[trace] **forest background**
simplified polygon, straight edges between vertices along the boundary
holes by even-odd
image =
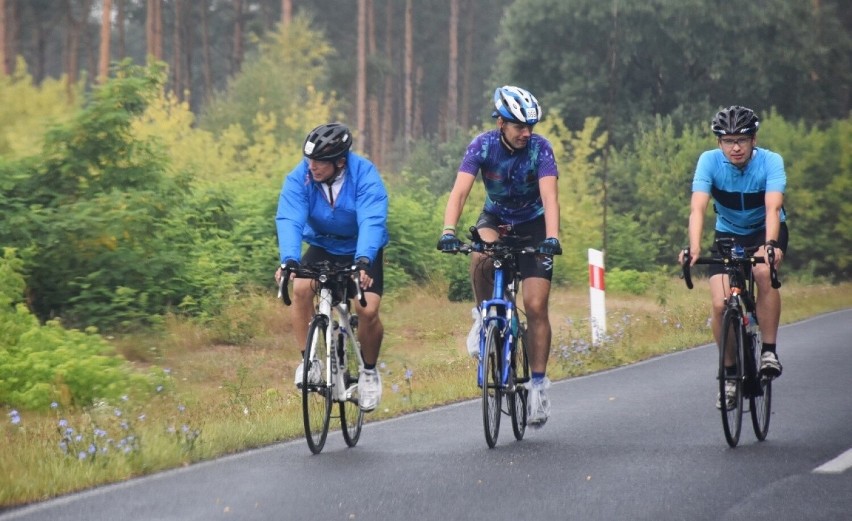
[[[0,0],[0,333],[0,407],[39,414],[56,407],[82,410],[100,401],[159,389],[170,376],[142,350],[125,349],[114,357],[115,339],[161,333],[178,322],[203,328],[210,343],[250,347],[257,331],[254,303],[271,294],[271,276],[278,262],[273,218],[283,177],[298,163],[304,134],[319,123],[341,119],[355,130],[355,148],[378,164],[390,194],[390,242],[385,253],[388,302],[417,290],[455,301],[471,300],[465,259],[437,253],[444,205],[465,147],[475,134],[491,127],[490,98],[496,85],[517,84],[536,94],[545,112],[535,131],[551,140],[559,163],[563,255],[557,259],[556,284],[563,288],[586,288],[588,247],[606,252],[607,290],[642,295],[676,274],[675,254],[684,244],[693,169],[699,153],[716,145],[707,123],[718,107],[742,103],[762,115],[759,144],[783,155],[788,177],[785,203],[792,237],[783,275],[804,285],[846,283],[852,274],[852,118],[850,114],[852,15],[840,0],[766,0],[738,5],[736,19],[721,1],[475,0],[267,0]],[[460,224],[471,225],[484,198],[480,185],[472,195]],[[126,360],[146,362],[144,373]]]

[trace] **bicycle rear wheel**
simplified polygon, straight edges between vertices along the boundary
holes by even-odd
[[[362,428],[364,413],[361,409],[356,397],[352,395],[352,389],[357,385],[360,372],[358,355],[355,350],[359,348],[355,341],[355,332],[354,327],[351,331],[351,336],[343,335],[342,338],[345,349],[344,364],[340,364],[344,371],[343,378],[345,387],[344,396],[344,401],[340,402],[340,418],[343,436],[346,443],[349,447],[354,447],[358,442]]]
[[[329,318],[323,315],[319,315],[314,317],[310,325],[303,363],[302,390],[302,405],[304,426],[307,443],[312,453],[317,454],[322,450],[328,433],[331,410],[331,389],[326,379],[326,371],[320,371],[319,382],[310,383],[309,378],[311,364],[317,362],[325,357],[327,352],[326,331]],[[312,361],[312,352],[316,358]]]
[[[511,413],[511,417],[513,430],[516,440],[520,440],[524,437],[527,421],[527,406],[528,390],[526,385],[529,380],[529,362],[527,357],[526,334],[525,328],[521,326],[518,333],[518,337],[515,343],[512,360],[511,377],[513,379],[514,389],[512,393],[508,395],[509,407]]]
[[[500,388],[501,372],[500,368],[501,336],[497,325],[493,322],[488,325],[485,336],[485,355],[482,361],[483,367],[482,403],[483,422],[486,442],[490,448],[495,447],[498,438],[501,415],[501,402],[502,396]]]
[[[722,422],[726,440],[730,447],[737,447],[741,430],[743,407],[743,335],[741,317],[737,311],[727,309],[723,315],[721,344],[719,352],[719,386]],[[736,370],[734,376],[727,376],[725,369],[725,352],[731,352],[735,360]],[[732,404],[727,403],[726,386],[729,382],[733,382],[736,388],[735,397]]]
[[[753,337],[752,341],[753,351],[752,353],[754,372],[759,388],[756,393],[750,397],[750,410],[753,428],[756,436],[759,441],[764,441],[768,433],[770,418],[772,394],[772,378],[764,375],[759,374],[760,352],[760,343]]]

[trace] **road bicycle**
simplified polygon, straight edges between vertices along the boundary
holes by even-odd
[[[482,241],[476,228],[470,227],[471,244],[462,244],[458,252],[466,253],[477,252],[485,254],[494,267],[494,287],[492,297],[479,305],[482,321],[480,332],[480,349],[477,373],[477,383],[482,391],[482,412],[485,438],[489,448],[494,448],[497,442],[502,414],[510,415],[515,440],[522,440],[526,431],[528,392],[526,385],[530,380],[530,372],[526,336],[526,325],[521,311],[516,304],[516,297],[520,282],[519,260],[521,255],[535,254],[535,248],[523,245],[528,238],[508,234],[491,243]],[[507,407],[503,408],[504,396]]]
[[[357,280],[358,267],[350,265],[333,264],[326,260],[284,271],[279,288],[279,296],[288,307],[291,303],[287,288],[290,273],[297,278],[313,279],[312,286],[315,294],[316,310],[310,323],[303,359],[303,371],[301,385],[303,421],[307,443],[312,453],[319,454],[323,449],[328,433],[333,403],[339,404],[339,417],[345,442],[350,447],[354,447],[360,438],[364,412],[360,409],[358,399],[358,378],[363,367],[360,345],[357,340],[358,316],[350,314],[350,289],[355,287],[355,296],[362,306],[366,306],[366,301]],[[319,381],[312,382],[310,376],[312,364],[320,364]]]
[[[772,288],[781,287],[774,265],[774,248],[767,247],[767,258],[753,255],[758,248],[745,249],[730,238],[720,238],[715,241],[717,255],[710,258],[699,258],[695,264],[723,264],[729,287],[722,318],[721,341],[719,348],[719,360],[718,379],[722,421],[726,441],[732,448],[738,445],[741,430],[744,400],[748,400],[753,429],[758,440],[765,440],[769,427],[772,397],[772,377],[760,373],[761,337],[756,311],[755,281],[752,269],[756,264],[769,263]],[[690,271],[690,255],[688,247],[684,252],[682,269],[685,282],[689,289],[693,288]],[[735,374],[728,374],[725,369],[726,352],[735,360]],[[728,382],[733,382],[736,390],[733,404],[728,403],[726,388]]]

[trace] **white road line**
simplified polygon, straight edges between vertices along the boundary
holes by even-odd
[[[839,474],[852,467],[852,449],[849,449],[837,457],[827,462],[813,470],[814,473]]]

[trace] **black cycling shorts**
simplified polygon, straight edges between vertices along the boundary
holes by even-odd
[[[335,255],[330,253],[326,250],[317,246],[310,245],[302,256],[301,263],[306,265],[314,262],[327,260],[335,264],[343,264],[354,263],[354,255]],[[379,249],[375,259],[366,271],[373,280],[372,286],[364,291],[382,296],[383,292],[383,249]],[[357,289],[352,280],[348,292],[350,296],[356,295]]]
[[[502,235],[515,235],[529,238],[521,243],[524,246],[529,246],[536,248],[546,237],[545,217],[541,216],[531,221],[514,225],[506,223],[493,214],[483,212],[479,217],[475,225],[477,229],[487,228],[495,231]],[[544,255],[521,255],[519,262],[520,273],[522,279],[533,277],[544,278],[551,282],[553,273],[553,257]]]
[[[713,245],[710,250],[714,254],[718,254],[715,243],[715,239],[722,238],[734,238],[736,243],[747,249],[752,248],[759,247],[765,244],[765,229],[762,229],[747,235],[739,235],[728,232],[716,231]],[[786,222],[782,222],[779,231],[778,246],[786,255],[788,244],[788,230]],[[724,265],[718,264],[712,264],[708,266],[708,276],[726,273]]]

